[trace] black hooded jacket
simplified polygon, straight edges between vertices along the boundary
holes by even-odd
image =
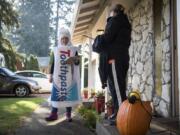
[[[107,24],[105,29],[105,33],[102,35],[100,35],[102,38],[101,42],[103,42],[99,44],[103,44],[104,48],[101,49],[104,51],[100,52],[99,53],[99,73],[103,89],[107,86],[106,81],[107,83],[108,73],[108,69],[109,67],[108,60],[112,59],[116,59],[118,63],[119,63],[123,66],[128,66],[129,62],[129,52],[128,50],[130,45],[131,37],[131,26],[126,15],[122,12],[117,15],[113,17],[109,17],[107,20]]]
[[[107,83],[108,73],[107,75],[109,66],[108,61],[110,59],[116,59],[118,63],[122,64],[121,65],[126,67],[129,63],[129,52],[128,50],[130,45],[131,37],[131,26],[126,15],[122,12],[117,15],[113,17],[109,17],[107,20],[107,24],[105,29],[105,33],[102,35],[101,36],[103,37],[104,51],[98,54],[100,55],[99,60],[99,73],[102,85],[102,88],[104,88],[107,86],[106,81]]]
[[[122,57],[128,57],[129,59],[129,55],[128,50],[130,45],[131,39],[131,24],[130,24],[128,19],[126,15],[122,12],[121,12],[115,16],[108,18],[107,23],[105,30],[105,33],[103,34],[105,45],[106,43],[107,51],[109,59],[114,59]]]

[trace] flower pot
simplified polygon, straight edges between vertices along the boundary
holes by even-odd
[[[86,100],[88,97],[88,91],[83,91],[84,97]]]
[[[97,112],[99,113],[104,112],[105,108],[105,97],[104,96],[102,97],[95,97],[95,107]]]

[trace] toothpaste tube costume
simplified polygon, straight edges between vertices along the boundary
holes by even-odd
[[[54,48],[53,53],[54,51],[54,65],[53,82],[53,86],[51,98],[51,102],[52,106],[57,108],[62,107],[67,107],[76,105],[80,103],[81,102],[80,85],[80,76],[79,65],[71,64],[73,65],[67,64],[66,65],[66,60],[71,57],[75,56],[75,55],[78,50],[78,48],[73,46],[72,45],[70,41],[70,34],[65,30],[67,29],[61,29],[59,36],[61,40],[61,37],[65,36],[69,38],[69,43],[66,45],[61,45],[60,41],[58,46]]]
[[[67,64],[66,62],[68,59],[73,57],[77,55],[78,49],[77,47],[72,46],[70,34],[68,30],[64,28],[61,28],[58,36],[60,40],[58,46],[53,49],[54,59],[53,58],[53,63],[51,67],[51,73],[49,73],[53,75],[53,86],[51,94],[51,101],[52,109],[51,113],[49,117],[46,117],[46,120],[49,121],[57,120],[58,116],[58,114],[57,116],[58,108],[65,107],[66,107],[66,117],[69,122],[72,122],[71,115],[72,106],[76,105],[80,103],[81,103],[80,83],[80,74],[79,59],[77,63],[75,61],[71,64]],[[64,37],[68,38],[68,40],[67,44],[63,45],[61,41],[62,37],[63,39]]]

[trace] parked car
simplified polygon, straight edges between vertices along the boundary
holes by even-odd
[[[49,92],[47,93],[51,92],[52,87],[52,83],[49,82],[48,75],[47,75],[43,73],[38,71],[29,70],[25,70],[23,71],[17,71],[16,74],[26,77],[33,80],[37,81],[38,83],[41,87],[41,90],[40,88],[39,93],[45,93]]]
[[[40,87],[36,81],[32,80],[29,79],[15,74],[15,73],[10,70],[6,68],[0,68],[0,94],[15,94],[16,96],[21,97],[28,96],[29,94],[39,92],[37,91],[41,88]]]

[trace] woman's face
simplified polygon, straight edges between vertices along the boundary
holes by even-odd
[[[61,40],[61,44],[63,45],[67,45],[69,41],[69,38],[67,37],[62,37]]]
[[[118,14],[113,11],[110,12],[110,17],[116,16]]]

